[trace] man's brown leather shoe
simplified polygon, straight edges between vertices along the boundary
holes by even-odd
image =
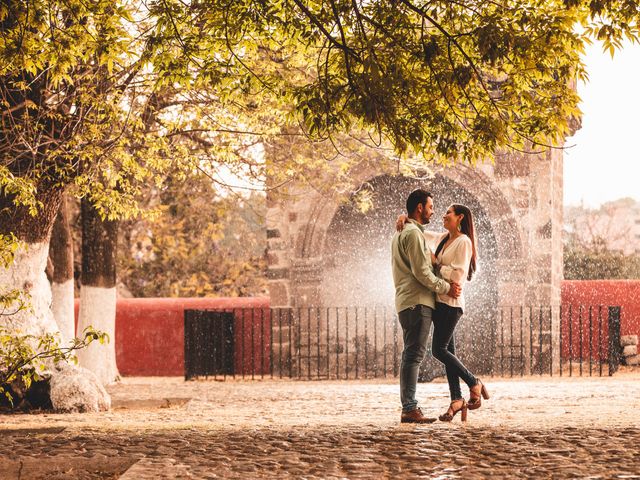
[[[408,412],[402,412],[401,417],[401,423],[432,423],[436,421],[436,418],[425,417],[422,413],[420,408],[415,409]]]

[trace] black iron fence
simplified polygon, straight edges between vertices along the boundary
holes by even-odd
[[[300,307],[296,308],[243,308],[228,310],[185,310],[185,379],[201,376],[256,378],[333,379],[360,379],[398,377],[402,348],[402,335],[394,308],[386,307]],[[478,375],[510,376],[539,375],[609,375],[614,373],[620,362],[620,307],[563,305],[559,306],[518,306],[496,307],[482,319],[474,319],[465,325],[465,315],[456,333],[456,346],[459,357]],[[442,366],[428,354],[421,370],[421,379],[428,380],[444,373]]]
[[[621,360],[620,331],[621,310],[619,306],[587,305],[563,305],[555,307],[527,307],[521,306],[500,308],[492,337],[497,348],[497,353],[490,373],[502,376],[523,376],[527,374],[571,376],[576,375],[612,375],[617,370]]]

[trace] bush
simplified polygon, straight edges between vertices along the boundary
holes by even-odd
[[[33,400],[29,401],[32,387],[42,388],[41,384],[45,379],[43,375],[49,368],[63,361],[76,363],[75,351],[86,347],[91,343],[96,340],[102,343],[109,341],[107,333],[97,331],[90,327],[84,330],[82,338],[74,338],[67,347],[61,347],[56,336],[51,334],[45,334],[40,336],[30,335],[22,335],[4,327],[0,327],[0,405],[20,408],[44,406],[44,404],[34,405]],[[30,404],[25,406],[25,400]]]
[[[610,279],[640,279],[640,255],[625,255],[621,252],[599,248],[590,249],[573,245],[566,245],[564,251],[564,278],[568,280],[587,280]]]

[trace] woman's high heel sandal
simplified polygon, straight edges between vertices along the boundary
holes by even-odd
[[[486,400],[490,398],[488,391],[483,383],[478,379],[478,383],[470,389],[470,398],[468,404],[469,410],[473,410],[477,409],[481,407],[482,399],[483,398]]]
[[[467,402],[463,399],[459,399],[451,402],[449,407],[446,413],[439,416],[439,420],[445,422],[451,422],[457,413],[461,411],[461,421],[466,423],[467,417],[467,411],[468,407]]]

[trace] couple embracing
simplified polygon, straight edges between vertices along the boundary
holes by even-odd
[[[403,333],[404,348],[402,353],[400,373],[400,385],[402,409],[401,423],[431,423],[436,419],[424,416],[415,397],[419,368],[425,356],[429,331],[433,322],[432,355],[445,365],[451,398],[451,402],[446,412],[438,417],[442,421],[451,421],[460,411],[462,421],[466,421],[467,411],[480,408],[482,399],[489,399],[486,387],[462,363],[455,355],[454,332],[465,308],[463,289],[465,281],[470,280],[476,269],[476,244],[472,214],[466,206],[454,204],[450,206],[443,218],[444,233],[424,232],[424,227],[429,221],[433,213],[433,199],[431,193],[420,189],[412,192],[406,201],[407,215],[402,215],[398,218],[397,229],[392,241],[392,268],[395,287],[395,303]],[[463,398],[460,387],[461,378],[469,388],[469,401]],[[438,245],[433,254],[427,243]]]

